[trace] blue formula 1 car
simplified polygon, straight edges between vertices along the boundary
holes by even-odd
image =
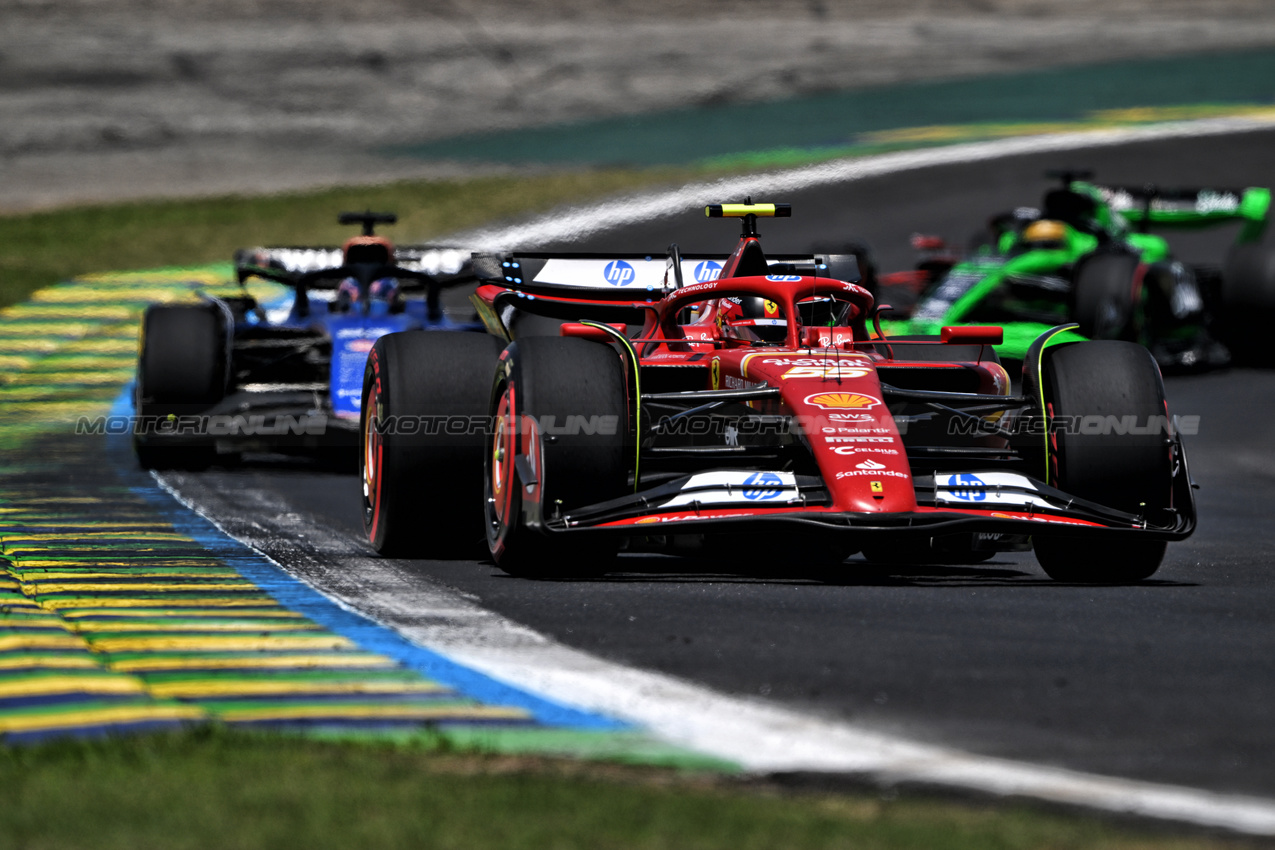
[[[199,468],[249,452],[309,453],[325,449],[349,449],[357,444],[364,363],[375,341],[385,334],[410,330],[482,331],[481,322],[454,321],[442,308],[440,294],[445,287],[471,281],[469,254],[458,250],[425,246],[397,247],[374,231],[377,224],[394,224],[395,214],[341,213],[339,223],[362,225],[362,233],[338,248],[249,248],[235,253],[236,275],[241,286],[253,276],[277,282],[294,290],[289,304],[264,305],[242,288],[236,296],[205,296],[198,304],[152,305],[144,313],[136,384],[134,446],[143,468]]]

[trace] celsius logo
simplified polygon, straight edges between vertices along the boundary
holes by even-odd
[[[784,487],[783,479],[774,473],[760,472],[749,476],[744,482],[744,497],[750,500],[768,500],[777,497],[782,491]]]
[[[627,262],[620,260],[615,260],[610,262],[605,266],[604,275],[607,282],[616,286],[624,286],[634,280],[635,276],[635,272],[632,266]]]
[[[713,281],[718,279],[723,267],[720,263],[713,261],[704,261],[696,265],[694,271],[694,275],[695,281],[700,283]]]

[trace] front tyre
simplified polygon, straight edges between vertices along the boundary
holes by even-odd
[[[1119,253],[1096,253],[1079,262],[1074,276],[1073,299],[1073,318],[1080,326],[1080,333],[1093,340],[1123,339],[1132,338],[1135,321],[1139,260],[1134,255]]]
[[[365,369],[360,422],[361,447],[360,458],[364,528],[370,541],[380,554],[396,557],[456,557],[481,551],[482,532],[480,468],[488,428],[486,419],[490,378],[502,347],[498,340],[485,334],[420,331],[410,331],[382,336],[371,349]]]
[[[484,459],[485,510],[488,545],[495,563],[507,573],[524,576],[575,576],[603,572],[617,551],[614,543],[591,537],[588,532],[545,532],[544,527],[576,509],[623,496],[632,462],[624,363],[612,347],[574,338],[531,337],[515,341],[504,351],[492,390],[490,407],[494,433]]]
[[[1150,578],[1159,568],[1167,548],[1166,542],[1137,540],[1108,542],[1097,546],[1091,541],[1083,538],[1053,537],[1034,539],[1033,546],[1038,563],[1050,578],[1059,581],[1092,584],[1130,584]]]
[[[1156,521],[1172,506],[1173,459],[1163,384],[1159,369],[1149,352],[1136,344],[1118,341],[1083,342],[1047,351],[1043,372],[1045,397],[1055,429],[1051,454],[1051,480],[1062,490],[1080,498]],[[1131,529],[1127,534],[1074,536],[1034,535],[1033,546],[1038,561],[1049,577],[1062,581],[1094,583],[1126,583],[1147,579],[1158,569],[1165,551],[1165,541],[1144,538]]]

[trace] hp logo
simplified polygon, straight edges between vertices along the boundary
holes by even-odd
[[[784,487],[784,482],[781,477],[773,473],[761,472],[749,476],[744,482],[744,497],[750,500],[768,500],[779,496]]]
[[[971,474],[951,475],[947,487],[955,498],[967,501],[982,501],[987,498],[986,483],[975,475]]]
[[[619,260],[615,260],[608,263],[604,269],[604,276],[607,282],[616,286],[625,286],[635,279],[635,272],[632,266],[627,262]]]
[[[702,261],[694,268],[694,277],[696,282],[700,283],[713,281],[718,279],[721,273],[723,267],[720,263],[713,261]]]

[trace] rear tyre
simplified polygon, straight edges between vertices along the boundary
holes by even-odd
[[[1251,363],[1269,364],[1273,358],[1265,338],[1275,317],[1275,245],[1259,244],[1245,244],[1232,247],[1222,272],[1222,303],[1224,314],[1220,321],[1219,333],[1236,358]]]
[[[611,347],[579,339],[535,337],[517,340],[506,349],[492,389],[490,409],[495,432],[484,460],[485,509],[488,545],[495,563],[508,574],[532,577],[581,576],[606,572],[617,552],[616,541],[591,537],[587,532],[546,533],[533,526],[568,513],[573,509],[624,496],[632,460],[632,445],[628,437],[628,401],[624,363]]]
[[[502,343],[486,334],[410,331],[383,336],[374,344],[365,368],[360,425],[360,477],[362,482],[364,528],[372,545],[383,555],[394,557],[469,557],[482,551],[481,481],[479,477],[488,430],[486,417],[491,376],[499,356]]]
[[[1138,258],[1130,254],[1100,253],[1089,256],[1079,264],[1074,275],[1073,300],[1073,318],[1080,326],[1080,333],[1093,340],[1126,339],[1132,336],[1135,317],[1135,292],[1137,280]]]
[[[1045,396],[1054,423],[1067,422],[1069,427],[1056,429],[1051,454],[1051,480],[1066,493],[1155,521],[1172,502],[1173,458],[1168,432],[1167,407],[1160,372],[1149,352],[1136,344],[1118,341],[1099,341],[1075,344],[1048,351],[1043,370]],[[1144,539],[1131,534],[1075,537],[1036,535],[1032,543],[1038,561],[1048,575],[1056,580],[1095,583],[1126,583],[1148,578],[1157,570],[1165,552],[1164,541]]]
[[[149,307],[143,316],[141,342],[135,390],[135,406],[139,421],[134,430],[134,447],[140,466],[145,469],[204,469],[216,459],[215,447],[210,441],[204,445],[172,445],[155,436],[172,421],[181,433],[182,418],[200,415],[225,396],[229,369],[229,328],[225,313],[215,304],[194,305],[157,305]]]

